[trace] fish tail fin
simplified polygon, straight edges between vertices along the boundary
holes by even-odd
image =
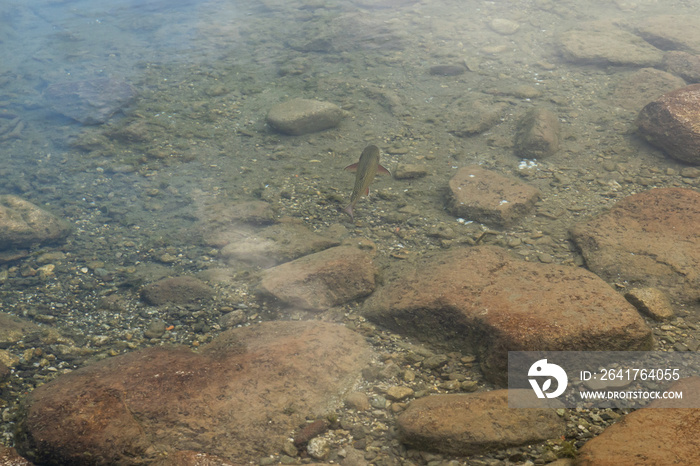
[[[354,220],[353,205],[352,203],[343,209],[343,211],[352,219],[350,220],[354,222]]]

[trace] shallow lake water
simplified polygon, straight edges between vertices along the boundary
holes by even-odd
[[[2,311],[34,320],[65,333],[101,358],[157,343],[141,336],[151,321],[162,318],[177,328],[163,339],[170,343],[207,342],[219,331],[218,318],[230,308],[246,309],[248,323],[281,316],[259,303],[251,292],[257,270],[222,263],[217,250],[202,240],[202,232],[222,208],[240,201],[263,200],[271,204],[279,217],[289,217],[318,232],[342,230],[347,237],[368,238],[376,245],[380,267],[411,254],[480,241],[505,247],[526,260],[579,266],[584,263],[569,237],[569,228],[579,220],[601,212],[626,196],[653,187],[698,185],[678,175],[685,165],[664,155],[637,135],[634,120],[643,105],[664,92],[624,87],[641,67],[577,63],[563,57],[557,38],[565,31],[592,24],[601,29],[633,29],[634,22],[663,14],[698,15],[700,10],[694,2],[620,1],[559,2],[544,0],[501,1],[321,0],[204,1],[186,0],[4,0],[0,8],[0,128],[8,128],[0,136],[0,193],[17,195],[69,221],[74,231],[65,243],[31,250],[26,258],[0,264]],[[543,193],[535,212],[508,229],[489,228],[452,215],[447,208],[448,182],[460,166],[476,164],[533,185]],[[229,267],[231,278],[218,284],[222,298],[215,309],[158,311],[139,302],[139,287],[158,278]],[[48,90],[56,84],[104,79],[127,84],[135,97],[115,107],[115,113],[101,124],[83,124],[63,114]],[[281,135],[266,124],[266,114],[275,104],[297,97],[331,101],[348,114],[337,128],[299,136]],[[352,224],[342,211],[352,192],[354,177],[344,171],[369,143],[382,149],[382,164],[392,170],[399,164],[423,165],[428,176],[412,179],[376,178],[370,196],[359,201]],[[553,110],[562,124],[560,150],[545,159],[524,161],[515,154],[513,140],[518,119],[535,105]],[[39,357],[22,365],[15,378],[2,389],[3,443],[13,445],[12,425],[20,396],[57,373],[84,364],[84,359],[39,365]],[[490,108],[505,103],[498,120],[483,130],[465,136],[462,130],[474,107]],[[460,68],[458,75],[430,74],[437,64]],[[35,269],[49,261],[57,266],[49,277],[38,275]],[[9,349],[18,354],[33,345]]]

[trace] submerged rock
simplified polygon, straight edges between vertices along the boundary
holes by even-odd
[[[317,234],[302,225],[287,223],[267,227],[258,231],[250,231],[245,234],[240,230],[241,236],[237,241],[232,241],[221,249],[221,256],[228,261],[240,261],[245,263],[262,267],[270,267],[341,244],[337,240]]]
[[[484,453],[493,450],[534,443],[563,436],[566,430],[566,423],[563,418],[559,417],[554,409],[511,409],[508,405],[508,390],[496,390],[488,392],[469,394],[432,395],[412,401],[404,413],[399,416],[397,423],[401,441],[416,449],[432,451],[456,455],[471,455]]]
[[[679,160],[696,165],[700,165],[700,125],[696,122],[700,121],[700,84],[694,84],[667,93],[644,107],[638,116],[637,124],[644,137],[652,144],[660,148],[670,156]]]
[[[560,128],[558,117],[552,112],[543,108],[533,108],[522,117],[518,123],[518,127],[515,138],[515,151],[518,156],[529,159],[540,159],[551,155],[559,150]]]
[[[429,254],[413,263],[401,262],[384,273],[384,285],[365,301],[361,310],[367,318],[400,333],[412,336],[439,347],[446,347],[479,354],[482,368],[487,378],[497,382],[505,381],[508,351],[606,351],[651,349],[652,333],[633,306],[597,276],[585,269],[522,261],[515,258],[501,248],[482,246]]]
[[[49,102],[52,108],[58,112],[81,123],[88,125],[94,125],[104,123],[132,99],[135,95],[134,89],[124,81],[108,78],[101,78],[89,80],[59,83],[48,86],[43,95]]]
[[[667,293],[673,298],[688,304],[697,302],[700,298],[700,237],[697,232],[700,221],[700,193],[694,190],[678,188],[663,188],[650,190],[630,196],[618,202],[610,211],[575,225],[572,231],[573,239],[581,250],[588,268],[610,283],[626,282],[633,286],[655,287]]]
[[[676,50],[685,51],[691,53],[700,53],[700,30],[696,27],[700,22],[700,16],[694,15],[655,15],[639,21],[635,24],[635,30],[641,37],[649,43],[663,50]]]
[[[685,81],[677,76],[667,72],[653,68],[642,68],[621,80],[615,87],[613,94],[615,104],[627,110],[633,111],[636,115],[645,105],[657,98],[662,94],[677,89],[686,85]]]
[[[152,305],[161,305],[166,303],[185,304],[211,299],[214,294],[214,290],[197,278],[188,276],[182,276],[180,277],[169,277],[147,285],[142,289],[141,296],[144,301]]]
[[[576,464],[583,466],[654,465],[691,465],[700,464],[700,443],[698,439],[700,420],[700,409],[664,408],[664,400],[657,400],[647,406],[624,416],[621,420],[607,428],[598,436],[585,444],[579,451]],[[692,404],[700,397],[700,378],[694,377],[682,380],[667,389],[683,391],[683,400],[688,400],[689,406],[696,407]]]
[[[376,268],[373,264],[371,255],[355,247],[347,246],[339,246],[306,256],[263,271],[259,289],[262,294],[273,298],[290,307],[308,310],[322,310],[360,298],[374,292]]]
[[[61,376],[33,391],[28,399],[17,447],[22,454],[37,463],[110,465],[119,464],[149,464],[166,454],[188,449],[220,457],[239,464],[259,461],[261,457],[279,452],[293,431],[307,416],[322,417],[334,408],[351,388],[370,359],[370,350],[363,337],[339,325],[320,322],[268,322],[227,331],[196,353],[185,347],[155,347],[104,360]]]
[[[604,65],[640,66],[651,67],[659,65],[663,58],[663,52],[634,34],[611,27],[609,28],[576,29],[562,33],[559,37],[559,46],[565,58],[573,63]]]
[[[453,214],[462,218],[500,227],[512,225],[534,208],[534,204],[540,197],[540,191],[515,179],[506,177],[492,171],[484,169],[476,165],[471,165],[459,169],[449,182],[452,197],[450,201],[450,209]]]
[[[696,55],[685,52],[672,51],[665,54],[663,65],[668,72],[673,74],[679,76],[689,83],[700,83],[700,55]]]
[[[297,98],[277,105],[270,109],[267,116],[267,121],[270,126],[280,132],[291,135],[299,135],[321,131],[338,126],[341,121],[345,116],[345,112],[338,106],[329,102],[307,99],[301,99]]]
[[[0,200],[0,250],[11,248],[20,248],[57,241],[67,236],[70,231],[69,225],[52,214],[25,200],[13,195],[1,195]]]

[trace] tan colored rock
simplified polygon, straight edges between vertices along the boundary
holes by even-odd
[[[700,409],[662,408],[663,400],[652,402],[647,408],[640,409],[626,415],[619,421],[606,429],[598,436],[587,442],[579,451],[575,464],[579,466],[591,466],[688,465],[700,464]],[[669,390],[682,390],[684,398],[692,403],[700,399],[700,378],[694,377],[687,379],[683,379],[672,386]]]
[[[508,407],[508,390],[495,390],[495,391],[467,394],[433,395],[411,401],[406,411],[399,416],[397,424],[401,441],[416,449],[432,451],[455,455],[471,455],[484,453],[493,450],[540,442],[560,437],[566,430],[566,422],[552,409],[512,409]]]
[[[371,407],[369,400],[366,394],[362,392],[350,392],[345,399],[345,405],[350,408],[360,411],[365,411],[370,409]]]
[[[214,290],[197,278],[189,276],[182,276],[180,277],[169,277],[147,285],[142,289],[141,294],[142,299],[149,304],[156,306],[168,303],[181,304],[185,304],[208,300],[212,298],[214,294]]]
[[[652,15],[638,22],[635,26],[636,31],[643,39],[657,47],[664,50],[678,50],[696,54],[700,53],[700,32],[697,27],[700,22],[700,16],[694,15]]]
[[[664,188],[650,190],[630,196],[618,202],[610,211],[575,225],[571,232],[574,240],[582,252],[588,268],[610,283],[627,282],[634,287],[655,287],[668,294],[671,298],[687,304],[696,303],[700,298],[700,238],[697,233],[700,222],[700,193],[694,190],[679,188]]]
[[[353,387],[370,358],[370,350],[363,337],[340,325],[320,322],[278,321],[229,330],[196,353],[185,347],[154,347],[101,361],[61,376],[33,391],[28,400],[17,447],[22,454],[37,463],[113,465],[118,464],[148,464],[165,454],[186,448],[243,464],[280,451],[291,434],[308,416],[321,418],[336,408],[343,395]]]
[[[682,79],[669,73],[653,68],[642,68],[621,80],[615,87],[613,97],[615,104],[627,110],[633,111],[637,113],[647,104],[657,98],[662,94],[687,85]]]
[[[509,105],[503,102],[492,102],[485,100],[476,100],[469,98],[457,100],[449,110],[448,131],[458,137],[470,137],[485,132],[500,123]]]
[[[665,54],[663,64],[664,67],[668,72],[680,77],[689,83],[700,83],[700,55],[692,54],[686,52],[674,51],[670,51]]]
[[[585,64],[651,67],[659,65],[663,58],[663,52],[646,42],[638,36],[620,29],[592,27],[591,29],[576,29],[567,31],[561,34],[558,39],[560,48],[565,58],[571,62]]]
[[[636,122],[640,131],[649,143],[661,149],[670,156],[679,160],[696,165],[700,165],[700,112],[700,84],[693,84],[667,93],[645,106],[641,111]]]
[[[339,246],[306,256],[263,271],[259,289],[262,294],[273,298],[288,306],[301,309],[318,311],[354,300],[372,293],[375,288],[376,268],[373,264],[371,255],[357,248],[349,246]]]
[[[29,247],[35,245],[59,241],[67,236],[70,231],[69,225],[52,214],[25,200],[13,195],[0,195],[0,249]]]
[[[391,400],[396,401],[400,401],[410,397],[414,395],[414,390],[409,387],[401,386],[392,386],[387,389],[385,393],[386,397]]]
[[[412,179],[421,178],[427,175],[428,171],[426,166],[421,164],[407,164],[401,163],[397,165],[396,169],[393,174],[394,178],[399,180],[406,179]]]
[[[450,347],[463,352],[479,354],[482,368],[490,380],[501,382],[505,380],[508,351],[585,351],[646,350],[652,347],[651,331],[631,304],[597,276],[582,268],[528,262],[517,259],[503,249],[489,246],[456,248],[427,255],[413,262],[403,260],[384,272],[384,285],[365,301],[361,310],[367,318],[400,333],[409,335],[439,347]]]
[[[276,130],[289,135],[299,135],[321,131],[338,126],[345,114],[341,108],[336,105],[329,102],[307,99],[300,99],[296,98],[274,106],[269,111],[267,117],[268,124]]]
[[[535,202],[539,199],[540,191],[519,181],[482,168],[476,165],[471,165],[459,169],[449,182],[451,192],[450,209],[454,215],[465,219],[500,227],[510,226],[533,209]]]
[[[489,22],[489,27],[495,32],[502,35],[511,35],[518,31],[520,25],[516,22],[508,19],[502,18],[495,18]]]
[[[515,138],[515,151],[518,156],[530,159],[540,159],[544,157],[551,156],[559,150],[559,141],[560,127],[558,118],[554,113],[547,109],[543,108],[533,108],[526,113],[518,123],[518,128]]]
[[[241,235],[241,238],[228,244],[221,249],[221,256],[229,262],[234,261],[240,261],[245,263],[262,267],[271,267],[297,258],[306,255],[320,251],[341,244],[337,240],[314,233],[304,226],[290,223],[284,223],[264,228],[263,230],[251,231]]]
[[[28,337],[29,335],[38,333],[42,331],[42,327],[32,322],[10,314],[0,312],[0,348],[6,348],[13,345],[22,339]],[[15,365],[14,364],[10,364],[8,360],[3,360],[7,366]]]
[[[657,288],[649,287],[643,288],[634,288],[625,293],[625,298],[642,313],[658,321],[670,319],[674,316],[674,312],[667,295]]]

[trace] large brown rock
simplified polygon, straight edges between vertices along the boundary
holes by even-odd
[[[263,295],[272,297],[286,305],[295,308],[319,311],[363,297],[373,292],[375,288],[375,277],[377,270],[369,253],[352,246],[339,246],[306,256],[263,271],[259,289]]]
[[[363,305],[363,312],[366,317],[398,332],[410,335],[438,346],[448,346],[479,353],[482,367],[488,379],[504,383],[507,366],[507,351],[553,351],[644,350],[652,347],[652,333],[633,306],[598,277],[585,269],[529,262],[516,259],[503,249],[487,246],[480,246],[430,254],[412,263],[401,262],[385,273],[385,285],[377,290]]]
[[[416,449],[434,451],[456,455],[472,455],[509,447],[538,442],[559,437],[566,432],[566,422],[552,409],[512,409],[508,407],[508,390],[493,391],[471,394],[456,394],[428,396],[412,401],[404,413],[399,416],[397,425],[401,441]]]
[[[700,221],[700,193],[690,189],[672,188],[650,190],[630,196],[618,202],[610,211],[575,225],[572,231],[573,239],[581,250],[588,268],[610,283],[625,282],[632,286],[656,287],[666,292],[673,298],[689,304],[700,300],[700,237],[697,232]]]
[[[0,250],[15,247],[19,248],[62,240],[70,231],[69,225],[52,214],[25,200],[13,195],[1,195],[0,200]]]
[[[318,322],[266,322],[258,325],[227,331],[197,353],[183,347],[172,348],[155,347],[104,360],[62,376],[36,389],[28,399],[17,447],[22,454],[37,463],[110,465],[151,463],[157,457],[180,450],[192,450],[243,463],[280,451],[285,441],[306,416],[316,417],[326,415],[352,386],[370,357],[370,350],[362,337],[340,325]]]
[[[618,422],[607,428],[603,433],[586,443],[580,450],[575,464],[582,466],[618,466],[695,465],[700,464],[700,409],[674,408],[662,408],[664,401],[660,400],[652,403],[647,407],[628,414]],[[669,388],[669,390],[683,390],[683,399],[695,404],[700,397],[700,378],[694,377],[687,379],[683,379]]]
[[[700,84],[693,84],[667,93],[645,106],[641,111],[637,119],[637,124],[642,134],[650,143],[666,152],[671,157],[696,165],[700,165]]]
[[[451,192],[450,207],[451,212],[456,216],[490,225],[501,227],[510,226],[533,209],[535,203],[540,197],[539,190],[516,180],[482,168],[476,165],[471,165],[459,169],[449,182]]]

